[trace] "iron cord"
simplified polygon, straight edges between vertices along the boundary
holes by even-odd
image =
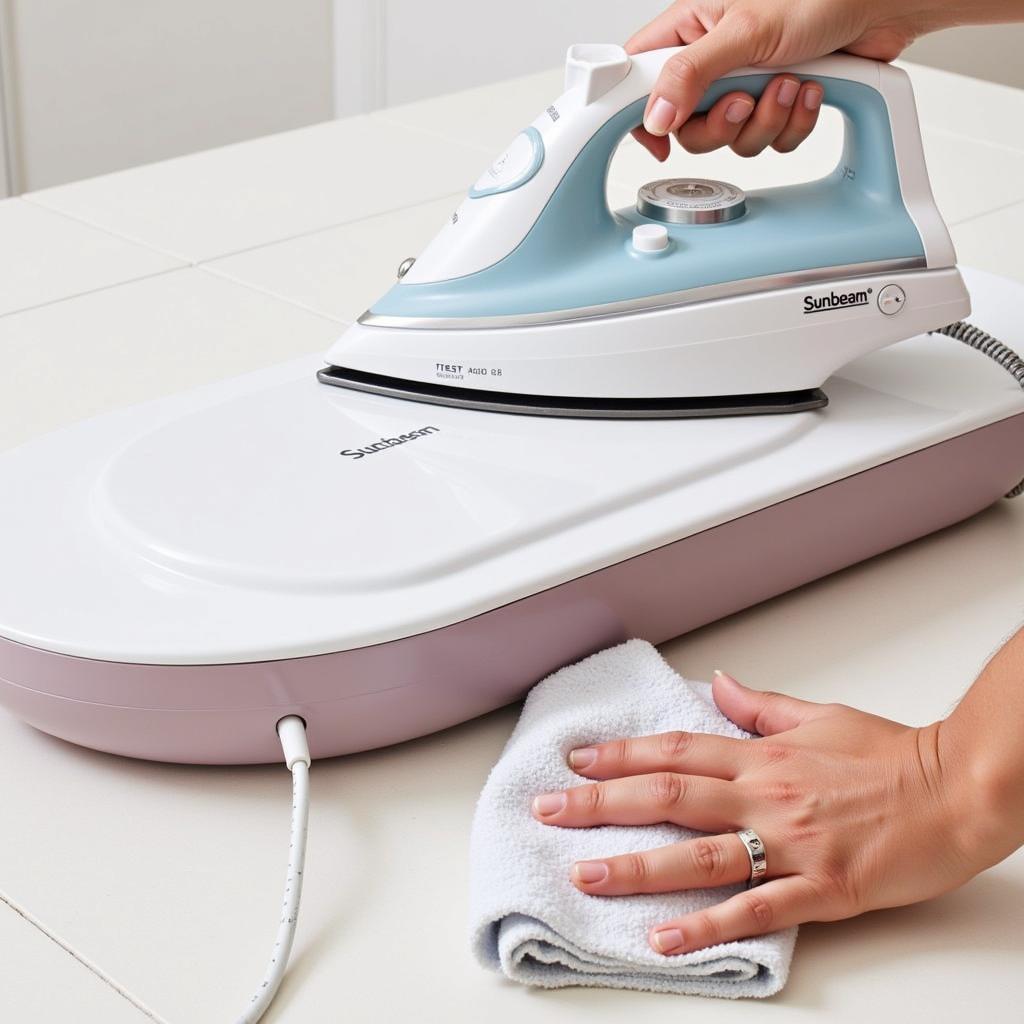
[[[1024,358],[999,340],[977,327],[965,321],[958,321],[938,329],[930,333],[938,333],[962,342],[989,357],[1011,374],[1020,386],[1024,390]],[[1008,492],[1004,497],[1015,498],[1024,493],[1024,478]]]
[[[235,1024],[255,1024],[261,1019],[273,1000],[284,976],[295,935],[302,888],[309,810],[309,776],[310,758],[304,722],[299,716],[289,715],[278,722],[277,729],[287,766],[292,773],[293,789],[289,852],[281,917],[271,957],[262,981],[252,996],[246,1009],[238,1018]]]

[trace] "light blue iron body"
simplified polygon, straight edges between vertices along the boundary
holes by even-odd
[[[633,208],[610,212],[605,197],[608,166],[619,141],[641,121],[646,98],[637,101],[610,118],[581,149],[523,241],[509,255],[482,271],[441,282],[395,285],[369,310],[372,314],[407,317],[482,317],[551,312],[674,293],[703,286],[803,270],[925,257],[922,240],[902,200],[888,109],[880,93],[865,84],[821,76],[826,102],[844,115],[845,137],[840,162],[831,174],[814,182],[749,192],[746,214],[734,221],[709,225],[667,225],[672,244],[655,257],[634,253],[629,243],[634,225],[650,222]],[[742,76],[718,82],[705,95],[698,109],[705,110],[729,90],[759,95],[772,75]],[[469,201],[488,202],[486,193]]]

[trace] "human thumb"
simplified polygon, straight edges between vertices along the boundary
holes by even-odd
[[[824,710],[823,706],[778,693],[755,690],[742,684],[730,675],[716,670],[712,683],[713,697],[718,708],[733,722],[749,732],[766,736],[790,730],[803,722],[820,716]]]

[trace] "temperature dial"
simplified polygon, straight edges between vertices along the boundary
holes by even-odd
[[[676,224],[711,224],[731,221],[746,213],[746,194],[736,186],[718,180],[691,178],[654,180],[642,186],[638,192],[637,209],[640,214],[648,218]]]

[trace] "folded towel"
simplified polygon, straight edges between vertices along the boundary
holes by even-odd
[[[720,945],[668,958],[651,950],[647,938],[650,926],[721,901],[743,889],[742,885],[664,894],[604,897],[581,894],[569,880],[571,862],[651,848],[694,837],[699,833],[673,825],[571,829],[542,825],[530,815],[531,801],[538,793],[561,790],[585,782],[566,765],[572,748],[613,739],[681,729],[738,737],[748,736],[717,711],[708,684],[688,682],[675,673],[649,643],[635,639],[556,672],[535,686],[502,755],[486,782],[476,811],[471,838],[471,921],[473,950],[480,963],[522,983],[551,988],[579,985],[730,997],[769,996],[785,985],[797,929]]]

